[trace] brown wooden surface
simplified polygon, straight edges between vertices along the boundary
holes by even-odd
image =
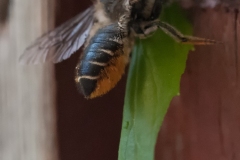
[[[53,77],[54,70],[53,65],[21,66],[18,61],[18,58],[23,52],[26,47],[37,37],[47,30],[53,24],[53,20],[51,17],[54,6],[52,0],[13,0],[12,3],[9,21],[0,32],[0,160],[53,160],[57,159],[56,137],[55,110],[55,99]]]
[[[213,9],[194,9],[194,27],[195,35],[222,41],[224,45],[206,46],[198,46],[195,51],[190,53],[187,62],[187,66],[181,80],[181,95],[174,98],[159,134],[156,150],[156,160],[240,160],[240,48],[240,17],[238,11],[233,9],[218,6]]]

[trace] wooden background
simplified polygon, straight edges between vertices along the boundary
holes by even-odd
[[[57,159],[58,154],[56,134],[55,93],[54,66],[47,64],[32,66],[23,66],[18,63],[18,59],[25,49],[34,39],[53,26],[53,17],[54,9],[53,4],[51,0],[12,0],[8,20],[0,29],[0,160],[53,160]],[[7,9],[6,3],[1,0],[0,4],[4,4]]]
[[[103,97],[90,101],[86,100],[77,92],[74,81],[74,70],[81,50],[69,59],[55,66],[55,72],[52,65],[24,66],[19,66],[17,62],[18,57],[29,43],[43,32],[52,27],[54,8],[56,9],[56,25],[60,24],[90,6],[92,2],[75,0],[57,0],[56,7],[51,0],[13,0],[11,9],[10,21],[0,33],[0,160],[52,160],[56,159],[67,160],[117,160],[121,125],[122,109],[125,89],[126,75],[121,81],[110,93]],[[181,96],[174,98],[172,102],[160,132],[156,148],[156,160],[240,160],[240,70],[239,35],[240,21],[238,10],[218,5],[215,9],[208,9],[193,8],[191,12],[195,35],[223,41],[223,45],[196,47],[195,51],[190,53],[187,62],[187,67],[181,81]]]
[[[233,8],[229,8],[222,6],[218,6],[212,9],[204,9],[194,8],[193,22],[195,35],[205,37],[222,41],[225,44],[212,46],[201,46],[195,47],[195,51],[190,53],[188,57],[186,70],[181,79],[181,95],[174,98],[172,102],[159,135],[156,151],[156,159],[163,160],[240,160],[240,69],[240,20],[239,11]]]

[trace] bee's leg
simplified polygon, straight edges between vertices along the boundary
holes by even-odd
[[[144,24],[140,24],[138,23],[132,24],[132,29],[134,32],[135,36],[141,39],[143,39],[147,38],[153,34],[157,29],[158,31],[158,25],[157,27],[156,22],[149,22]]]
[[[186,44],[203,45],[210,45],[218,43],[220,43],[214,40],[207,39],[196,37],[183,35],[182,33],[172,26],[164,22],[158,21],[159,22],[155,22],[155,25],[159,26],[157,27],[161,29],[165,32],[165,33],[169,35],[178,42]]]

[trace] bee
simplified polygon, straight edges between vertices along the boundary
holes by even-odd
[[[29,47],[26,50],[20,58],[20,62],[26,64],[34,64],[48,62],[58,63],[68,58],[82,46],[84,45],[83,52],[77,65],[75,71],[75,81],[78,89],[83,94],[85,98],[90,99],[106,94],[109,91],[118,83],[125,71],[125,68],[129,61],[129,56],[133,47],[135,38],[145,38],[153,34],[156,30],[161,29],[177,41],[183,43],[188,43],[201,45],[213,44],[217,42],[211,40],[197,37],[185,36],[176,29],[167,23],[160,21],[159,18],[162,8],[163,0],[97,0],[94,4],[83,12],[63,24],[54,30],[44,35],[38,39]]]

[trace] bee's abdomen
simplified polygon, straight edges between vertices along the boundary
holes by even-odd
[[[124,56],[123,48],[122,35],[116,24],[114,25],[110,25],[98,31],[97,33],[91,40],[84,52],[76,69],[76,82],[79,89],[82,94],[87,98],[93,98],[101,95],[107,92],[114,87],[121,77],[124,72],[126,64]]]

